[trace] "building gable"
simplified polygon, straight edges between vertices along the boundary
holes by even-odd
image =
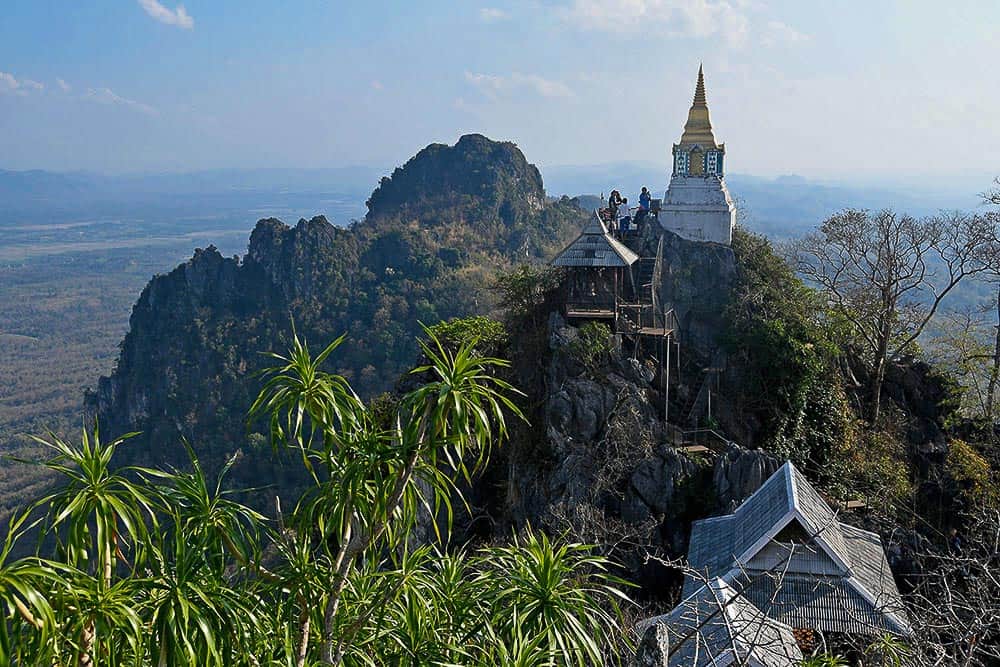
[[[706,577],[722,577],[770,616],[796,626],[829,631],[870,634],[885,631],[906,635],[911,631],[878,535],[839,522],[835,512],[789,461],[736,509],[733,514],[696,522],[692,528],[688,560],[690,567],[702,576],[687,575],[684,588],[686,596],[699,587]]]

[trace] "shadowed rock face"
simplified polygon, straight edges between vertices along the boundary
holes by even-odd
[[[729,246],[687,240],[654,224],[644,226],[637,252],[644,257],[655,257],[661,235],[663,239],[663,269],[661,292],[665,308],[674,310],[680,327],[679,334],[682,346],[709,360],[720,346],[719,337],[726,329],[725,312],[730,303],[731,295],[737,279],[737,271],[735,255]]]
[[[257,385],[250,376],[263,365],[267,341],[281,342],[286,334],[295,303],[307,303],[330,282],[328,273],[296,270],[305,263],[319,265],[319,257],[336,257],[342,262],[351,255],[345,233],[319,217],[291,228],[274,219],[260,221],[252,234],[248,253],[243,259],[222,257],[214,247],[197,250],[192,258],[165,275],[155,276],[141,293],[130,318],[130,324],[114,373],[99,380],[97,391],[87,396],[87,406],[106,434],[137,430],[145,432],[141,441],[127,449],[146,464],[180,463],[179,438],[187,438],[199,449],[210,448],[201,444],[207,437],[223,450],[243,446],[247,432],[242,420]]]
[[[724,512],[754,491],[780,463],[762,452],[751,452],[734,445],[723,455],[707,459],[693,458],[664,441],[662,417],[662,395],[655,383],[655,367],[631,357],[616,335],[607,342],[609,352],[597,368],[586,368],[575,356],[574,347],[580,338],[579,329],[566,324],[555,312],[550,317],[545,358],[528,360],[514,353],[515,364],[540,363],[541,382],[526,402],[540,404],[540,414],[532,428],[535,436],[522,435],[514,440],[535,442],[531,447],[514,443],[504,454],[505,499],[499,501],[506,521],[498,525],[531,523],[560,534],[568,530],[574,538],[611,546],[615,558],[625,566],[628,578],[644,587],[640,595],[669,596],[677,585],[669,572],[645,559],[647,552],[677,558],[686,552],[690,520]]]

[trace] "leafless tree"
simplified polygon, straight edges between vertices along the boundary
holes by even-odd
[[[989,325],[986,318],[987,311],[992,311],[993,307],[979,304],[948,313],[938,321],[932,345],[928,346],[928,353],[933,363],[946,371],[956,379],[963,388],[962,411],[969,416],[993,419],[994,402],[997,380],[997,351],[994,332],[996,328]]]
[[[989,279],[996,287],[996,307],[997,324],[994,331],[994,341],[992,361],[987,392],[987,406],[986,415],[993,421],[998,385],[1000,381],[1000,242],[995,234],[987,248],[987,259],[989,266]],[[986,203],[1000,206],[1000,178],[995,183],[999,186],[981,195]]]
[[[871,419],[877,421],[887,363],[908,348],[918,339],[940,308],[942,302],[964,278],[987,271],[984,250],[995,238],[996,220],[993,216],[954,214],[919,220],[887,209],[875,213],[863,210],[846,210],[827,219],[817,231],[802,238],[793,245],[793,254],[797,271],[825,293],[835,311],[851,325],[866,362],[870,365]]]
[[[995,509],[982,509],[971,515],[968,527],[950,537],[945,545],[934,546],[926,544],[918,547],[914,559],[917,571],[915,590],[910,594],[912,623],[918,640],[914,646],[913,664],[923,667],[957,666],[976,667],[997,664],[1000,660],[1000,513]]]
[[[981,195],[985,202],[994,204],[1000,206],[1000,176],[994,182],[994,187]]]

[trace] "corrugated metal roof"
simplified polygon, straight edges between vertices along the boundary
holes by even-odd
[[[877,534],[846,524],[840,523],[850,556],[853,574],[874,599],[874,605],[884,612],[895,616],[895,622],[899,627],[897,631],[903,634],[909,634],[913,631],[909,626],[904,604],[890,568],[880,538]]]
[[[588,267],[609,268],[629,266],[638,260],[639,256],[610,235],[599,215],[595,212],[591,220],[583,230],[580,236],[555,257],[551,262],[552,266],[575,267]]]
[[[724,517],[694,522],[689,543],[688,558],[689,567],[698,571],[700,576],[706,579],[721,576],[731,569],[739,554],[736,544],[736,536],[732,526],[736,523],[734,515]],[[702,585],[701,581],[692,577],[686,577],[682,594],[686,597],[691,595]]]
[[[798,664],[803,657],[789,626],[770,618],[721,579],[715,579],[684,600],[669,614],[649,620],[640,625],[647,629],[658,625],[665,628],[669,647],[668,667],[698,667],[737,664],[757,664],[767,667],[786,667]]]
[[[896,622],[888,610],[872,605],[845,577],[831,576],[809,576],[786,573],[782,576],[770,573],[746,572],[734,584],[749,600],[771,618],[778,620],[794,628],[810,628],[821,631],[866,636],[879,635],[886,632],[909,634],[909,628]]]
[[[789,462],[774,474],[731,515],[699,521],[693,524],[688,557],[689,564],[701,577],[686,577],[683,594],[690,595],[708,578],[722,576],[735,571],[750,577],[757,592],[749,597],[756,605],[773,599],[775,614],[761,607],[774,618],[798,620],[792,626],[858,634],[886,631],[909,634],[910,630],[899,594],[878,535],[840,523],[835,513],[798,470]],[[790,549],[774,542],[774,535],[796,520],[812,542]],[[783,571],[788,585],[777,591],[765,584],[774,578],[767,572],[772,569]],[[773,563],[782,550],[790,558],[779,558],[780,565]]]
[[[847,550],[840,524],[834,512],[807,480],[791,463],[787,462],[785,466],[786,474],[790,476],[793,487],[793,505],[804,522],[803,526],[809,535],[815,535],[828,545],[837,557],[850,567],[850,556]]]

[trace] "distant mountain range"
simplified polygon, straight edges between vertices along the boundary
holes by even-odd
[[[367,166],[350,166],[325,169],[228,169],[194,172],[113,176],[84,172],[0,171],[0,225],[15,217],[50,216],[54,221],[69,215],[126,215],[138,206],[152,205],[163,214],[185,215],[209,209],[236,208],[280,201],[309,208],[332,200],[334,210],[316,210],[311,213],[325,213],[334,223],[343,224],[364,214],[364,201],[389,169]],[[867,186],[819,182],[792,175],[769,179],[740,174],[727,175],[729,189],[745,213],[744,224],[773,237],[793,236],[817,224],[833,212],[848,207],[878,208],[891,207],[916,215],[932,214],[941,210],[972,209],[980,203],[975,187],[966,192],[954,186],[931,190],[916,187],[879,185]],[[552,166],[541,169],[549,196],[606,195],[614,187],[633,199],[644,184],[656,194],[662,194],[668,178],[666,166],[634,162],[586,166]]]
[[[979,190],[964,191],[953,185],[932,190],[916,187],[881,185],[867,186],[818,182],[794,174],[771,179],[742,174],[728,174],[726,178],[729,190],[742,210],[744,225],[773,237],[793,236],[813,227],[834,212],[848,207],[878,209],[889,207],[918,216],[934,214],[942,210],[970,210],[980,205]],[[668,167],[641,163],[618,163],[592,166],[553,166],[542,169],[549,195],[558,194],[581,195],[607,195],[613,187],[631,199],[637,198],[640,187],[646,186],[657,196],[662,196],[669,178]],[[980,189],[990,186],[987,180]]]

